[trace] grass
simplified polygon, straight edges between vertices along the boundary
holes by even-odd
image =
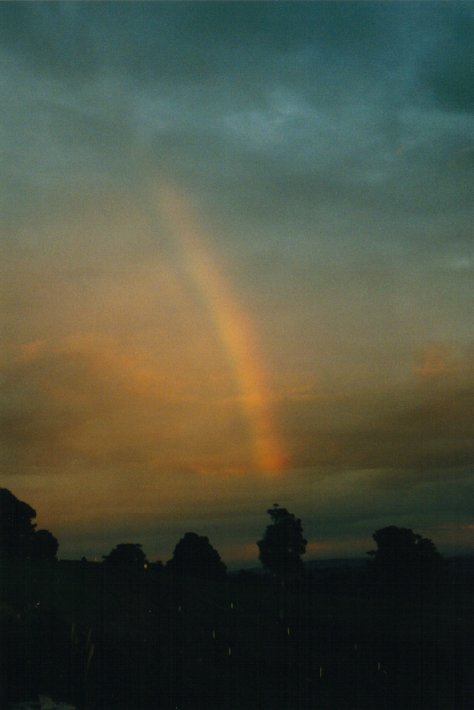
[[[314,708],[325,710],[399,708],[405,710],[460,710],[474,707],[471,669],[474,657],[471,641],[474,629],[472,597],[467,594],[442,593],[437,597],[393,599],[366,593],[321,593],[316,585],[287,590],[258,581],[233,579],[213,583],[200,580],[176,581],[165,574],[143,573],[107,574],[101,564],[59,563],[49,565],[3,562],[0,571],[2,583],[1,623],[3,644],[1,659],[4,693],[2,701],[32,699],[40,692],[91,710],[158,708],[192,710]]]

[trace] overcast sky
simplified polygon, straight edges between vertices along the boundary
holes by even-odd
[[[59,537],[61,557],[100,556],[120,542],[141,542],[150,559],[169,559],[177,541],[188,529],[208,536],[226,562],[257,559],[256,543],[268,522],[265,510],[277,501],[302,518],[311,557],[362,554],[372,546],[371,533],[388,524],[407,526],[432,538],[442,551],[473,548],[474,371],[473,322],[474,9],[471,3],[216,2],[18,3],[0,3],[1,260],[2,484],[37,510],[39,524]]]

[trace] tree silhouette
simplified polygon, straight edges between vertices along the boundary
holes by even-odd
[[[389,526],[376,531],[372,536],[377,545],[377,549],[368,552],[373,558],[371,566],[374,579],[377,583],[395,591],[406,585],[431,585],[436,579],[439,573],[442,559],[433,542],[429,539],[415,533],[411,529]]]
[[[7,489],[1,487],[0,492],[0,555],[8,557],[28,557],[32,538],[35,530],[35,524],[31,522],[36,516],[36,511],[24,502],[19,500]]]
[[[55,558],[58,550],[59,544],[57,540],[50,531],[42,529],[36,531],[31,542],[31,558],[41,560],[50,560]]]
[[[58,548],[58,540],[47,530],[35,531],[36,524],[31,521],[36,517],[36,511],[26,503],[18,499],[7,488],[0,488],[0,556],[9,558],[14,557],[26,559],[54,559]]]
[[[257,542],[259,549],[259,558],[263,566],[270,572],[282,581],[289,581],[301,578],[304,572],[304,565],[300,556],[306,552],[307,541],[304,539],[301,520],[297,518],[285,508],[281,508],[278,504],[274,504],[273,508],[266,510],[273,522],[266,529],[263,539]]]
[[[226,567],[217,551],[212,547],[207,537],[199,535],[193,532],[187,532],[184,536],[177,544],[174,551],[172,559],[168,561],[166,568],[178,576],[187,576],[208,579],[223,579],[226,575]]]
[[[104,564],[111,568],[127,567],[132,568],[143,569],[147,562],[146,556],[142,549],[142,545],[137,543],[122,543],[114,547],[108,555],[103,556]]]

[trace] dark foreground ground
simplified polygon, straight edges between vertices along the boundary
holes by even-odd
[[[91,563],[59,562],[52,564],[3,562],[0,567],[2,599],[0,649],[1,684],[0,707],[5,708],[15,701],[34,699],[41,693],[90,710],[139,709],[267,710],[419,709],[472,710],[474,706],[474,621],[471,583],[447,584],[423,594],[410,588],[399,597],[384,596],[364,584],[321,584],[318,579],[297,588],[283,589],[250,575],[212,584],[197,580],[176,581],[161,572],[106,573],[102,565]]]

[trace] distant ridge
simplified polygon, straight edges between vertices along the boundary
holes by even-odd
[[[368,558],[360,557],[362,558],[335,558],[316,560],[308,560],[305,564],[305,568],[309,571],[316,569],[321,569],[346,567],[361,567],[366,565]]]
[[[307,560],[304,564],[305,569],[309,572],[326,569],[349,568],[359,568],[364,566],[367,562],[368,558],[360,557],[362,558],[334,558],[315,560]],[[254,567],[249,567],[235,568],[230,570],[230,574],[238,574],[239,572],[243,572],[257,574],[261,574],[265,573],[264,567],[259,566]]]

